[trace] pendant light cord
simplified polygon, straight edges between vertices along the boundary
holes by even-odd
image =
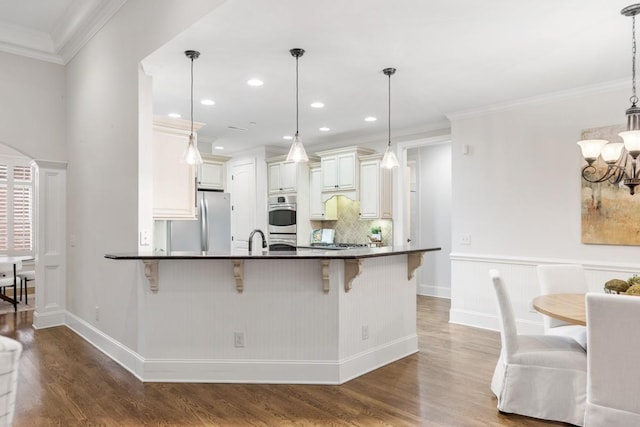
[[[191,60],[191,137],[193,137],[193,126],[194,128],[193,119],[193,101],[194,81],[193,70],[194,66],[193,61],[194,63],[194,58],[192,55]]]
[[[388,146],[392,145],[391,144],[391,92],[391,85],[390,87],[391,74],[389,74],[388,77],[388,129]]]
[[[298,135],[299,131],[299,104],[298,106],[299,98],[299,91],[298,84],[299,86],[298,79],[299,79],[298,74],[298,64],[299,56],[296,56],[296,135]]]
[[[636,42],[635,19],[635,14],[632,17],[632,96],[630,97],[630,101],[635,108],[637,101],[638,103],[638,98],[636,94]]]

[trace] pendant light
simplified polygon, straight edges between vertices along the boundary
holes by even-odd
[[[383,73],[388,77],[389,81],[388,100],[388,144],[381,163],[381,167],[388,169],[392,169],[398,167],[399,165],[397,158],[395,154],[391,148],[391,88],[390,84],[391,76],[396,72],[396,68],[384,68]]]
[[[295,48],[289,51],[292,56],[296,58],[296,132],[286,160],[296,162],[308,162],[309,160],[299,135],[299,126],[298,89],[298,60],[305,52],[303,49]]]
[[[193,115],[193,61],[200,56],[200,52],[193,50],[188,50],[184,52],[187,57],[191,60],[191,132],[189,136],[189,140],[187,148],[185,151],[183,156],[186,163],[193,165],[199,165],[203,163],[202,158],[196,144],[193,129],[194,126]]]

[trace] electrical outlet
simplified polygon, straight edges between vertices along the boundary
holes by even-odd
[[[245,342],[244,333],[242,332],[235,332],[234,335],[234,346],[237,348],[242,348],[245,346]]]
[[[142,230],[140,233],[140,245],[143,246],[149,246],[150,244],[150,235],[149,230]]]
[[[99,321],[99,310],[100,310],[99,306],[95,306],[95,320],[98,321]]]
[[[362,340],[368,340],[369,338],[369,329],[367,325],[363,325],[365,326],[362,326]]]
[[[460,244],[465,245],[470,245],[471,243],[471,238],[470,234],[466,233],[462,233],[459,235],[460,243]]]

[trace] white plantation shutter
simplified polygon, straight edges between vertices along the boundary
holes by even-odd
[[[32,215],[32,189],[31,168],[27,166],[14,166],[13,171],[14,182],[12,200],[13,198],[13,249],[16,251],[32,251],[32,226],[33,222]]]
[[[9,235],[8,230],[9,219],[8,210],[8,166],[5,164],[0,164],[0,253],[7,253],[8,249],[8,239]]]
[[[32,171],[30,166],[25,164],[24,160],[6,159],[0,158],[0,254],[16,255],[27,254],[32,254],[33,248],[33,190]]]

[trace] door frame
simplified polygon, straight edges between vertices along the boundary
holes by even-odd
[[[407,149],[416,148],[429,145],[435,145],[447,143],[452,143],[452,138],[450,133],[447,134],[403,142],[399,142],[396,147],[396,153],[399,163],[399,167],[394,175],[393,208],[393,218],[395,218],[393,229],[393,245],[400,247],[406,245],[409,227],[409,203],[408,194],[406,190],[408,186],[407,167]]]

